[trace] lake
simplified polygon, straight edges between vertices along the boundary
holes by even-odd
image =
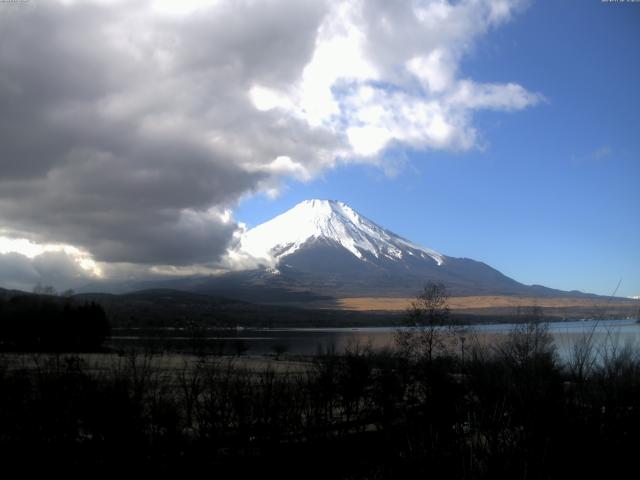
[[[189,335],[185,330],[167,329],[163,335],[145,333],[138,335],[133,330],[127,330],[126,335],[119,334],[119,329],[113,329],[112,346],[137,346],[147,344],[157,347],[168,344],[175,348],[189,349],[193,345],[205,346],[207,350],[216,350],[231,353],[238,350],[251,355],[272,354],[276,345],[280,345],[288,354],[309,355],[333,349],[340,354],[348,348],[357,345],[361,347],[369,346],[374,349],[393,347],[396,327],[372,327],[368,328],[308,328],[207,330],[194,337]],[[640,324],[633,319],[620,319],[618,320],[594,320],[559,322],[548,323],[549,329],[561,358],[567,358],[577,340],[590,334],[597,349],[607,346],[640,345]],[[481,324],[467,327],[466,336],[475,338],[483,344],[499,344],[515,326],[514,324]]]

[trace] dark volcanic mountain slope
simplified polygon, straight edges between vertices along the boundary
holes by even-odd
[[[335,244],[322,240],[318,240],[307,244],[294,253],[283,258],[277,266],[278,275],[265,270],[262,275],[262,281],[271,276],[273,284],[303,287],[315,292],[339,296],[351,295],[358,296],[370,296],[375,295],[392,296],[403,295],[412,296],[427,281],[442,282],[452,295],[533,295],[532,287],[524,285],[504,275],[486,264],[469,259],[442,256],[444,260],[441,265],[421,259],[412,258],[402,262],[385,259],[378,259],[365,261],[359,260]],[[555,296],[567,293],[543,287],[537,287],[535,296]]]

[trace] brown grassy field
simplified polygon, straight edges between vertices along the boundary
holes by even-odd
[[[616,307],[633,308],[640,308],[640,301],[617,299],[610,301],[600,299],[580,298],[546,298],[503,296],[465,296],[463,297],[449,297],[448,302],[449,308],[455,311],[501,308],[511,308],[536,306],[544,308],[588,308],[599,309]],[[365,311],[402,311],[408,308],[414,299],[410,298],[353,297],[336,299],[339,308],[348,310]]]

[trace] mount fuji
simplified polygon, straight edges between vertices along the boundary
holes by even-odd
[[[146,289],[172,289],[225,297],[257,304],[286,304],[310,307],[341,304],[339,299],[358,298],[413,298],[428,281],[443,283],[450,296],[467,297],[486,296],[582,298],[595,296],[575,291],[567,292],[536,285],[524,285],[484,263],[472,259],[451,257],[403,238],[380,226],[344,203],[332,200],[306,200],[280,215],[243,233],[228,254],[228,262],[246,267],[219,274],[144,281],[112,289],[104,285],[86,287],[85,291],[108,291],[120,293]]]
[[[253,257],[265,260],[273,265],[288,264],[290,256],[306,252],[314,248],[332,246],[346,251],[362,262],[382,266],[382,262],[404,262],[411,257],[442,266],[445,258],[436,251],[418,246],[379,226],[361,215],[344,203],[331,200],[308,200],[300,203],[285,213],[246,232],[241,238],[240,251]]]
[[[324,295],[337,296],[412,296],[428,281],[442,282],[451,295],[510,295],[555,296],[568,293],[539,286],[523,285],[485,264],[471,259],[450,257],[402,238],[363,216],[344,203],[332,200],[305,200],[284,213],[245,232],[232,254],[236,257],[253,259],[258,266],[254,269],[222,275],[237,282],[274,287],[295,291],[305,290]]]

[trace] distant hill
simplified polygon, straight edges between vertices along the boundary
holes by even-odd
[[[222,297],[169,289],[150,289],[123,294],[110,294],[94,293],[78,294],[73,297],[80,301],[95,301],[104,307],[114,327],[181,327],[191,322],[203,326],[229,328],[240,326],[263,327],[324,326],[328,327],[350,325],[401,324],[403,319],[403,312],[386,312],[374,314],[370,312],[347,311],[339,308],[303,309],[292,306],[256,304]]]
[[[98,303],[103,307],[112,326],[116,328],[182,328],[190,325],[234,329],[238,326],[260,328],[308,327],[353,327],[402,325],[406,320],[406,308],[413,298],[358,297],[335,299],[328,297],[308,297],[303,292],[296,302],[290,301],[275,305],[252,303],[224,297],[169,289],[149,289],[122,294],[90,293],[76,294],[70,298],[76,304]],[[544,318],[551,320],[578,318],[620,318],[637,315],[640,308],[640,301],[628,299],[578,298],[541,298],[506,296],[483,296],[479,297],[451,297],[450,302],[453,321],[490,323],[519,321],[525,319],[532,306],[538,306]],[[0,303],[16,296],[38,296],[33,293],[0,289]],[[67,298],[49,297],[57,303],[67,302]]]

